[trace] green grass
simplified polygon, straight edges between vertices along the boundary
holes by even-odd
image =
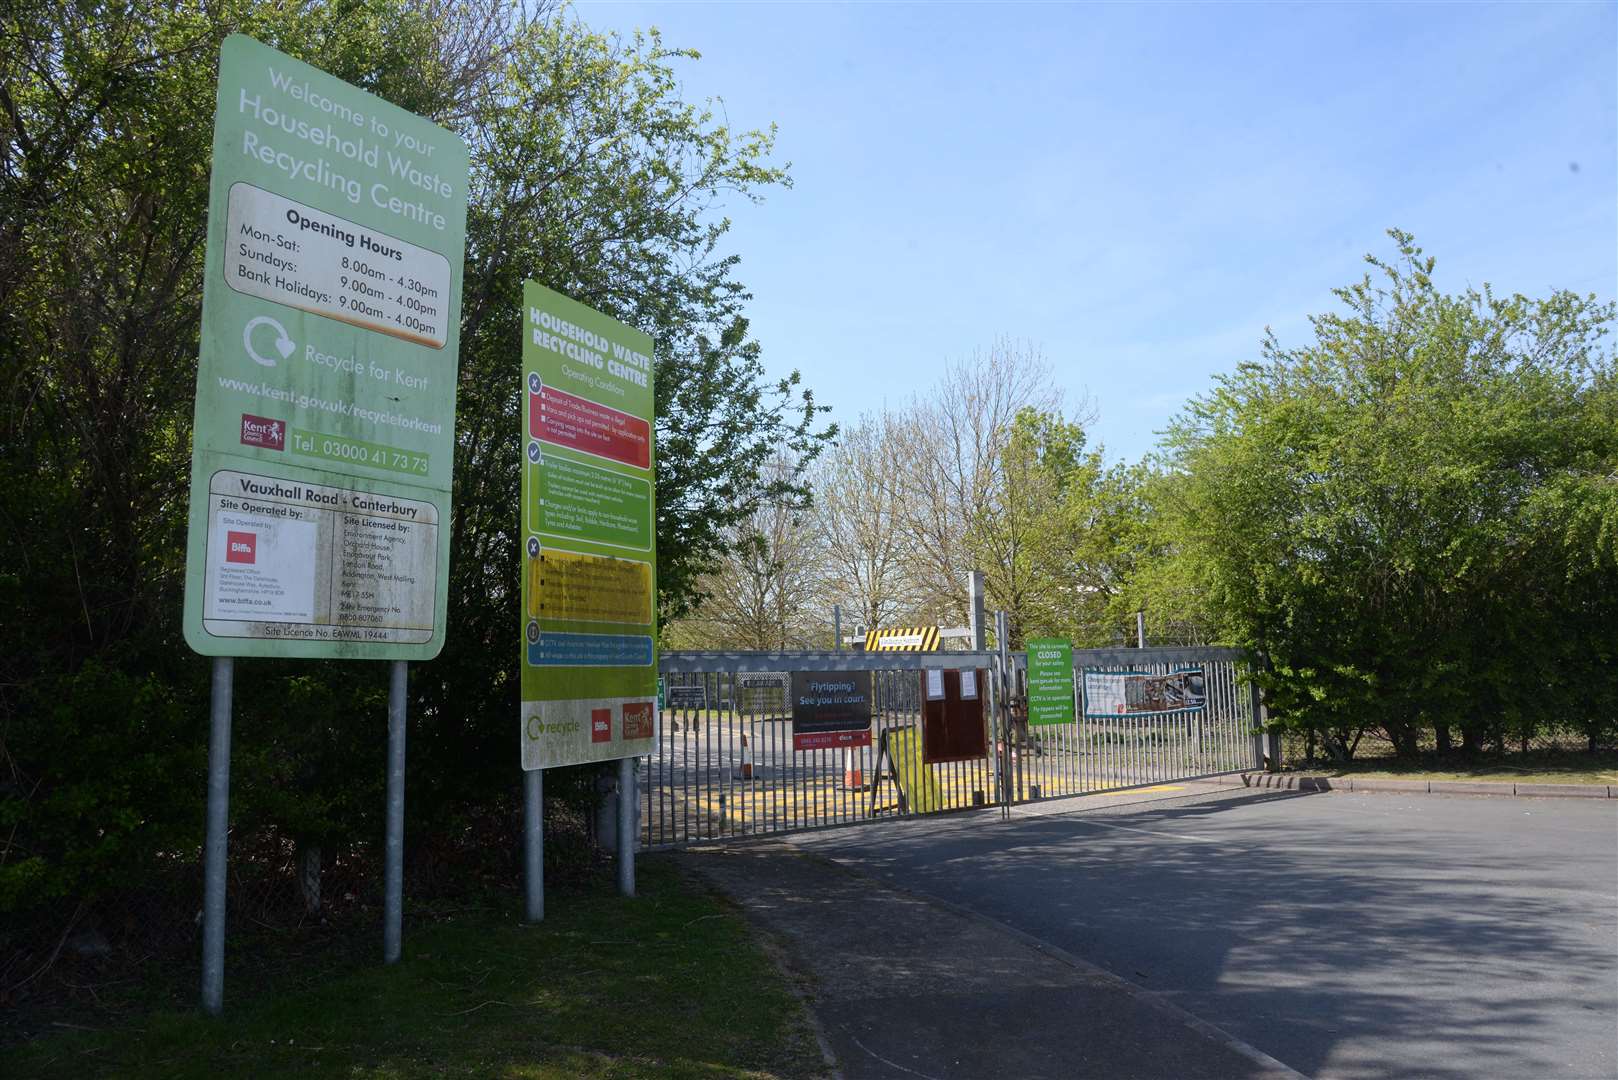
[[[1526,754],[1518,753],[1502,758],[1487,753],[1470,758],[1454,754],[1441,757],[1431,753],[1409,763],[1382,758],[1372,758],[1341,765],[1288,766],[1286,771],[1308,775],[1378,779],[1452,780],[1457,781],[1552,784],[1618,784],[1618,754],[1608,753],[1595,754],[1551,751],[1531,751]]]
[[[488,914],[418,929],[407,924],[404,959],[397,966],[353,970],[307,986],[255,991],[255,971],[226,965],[226,1013],[214,1020],[194,1011],[152,1013],[100,1031],[51,1035],[0,1053],[0,1074],[9,1077],[178,1077],[257,1076],[595,1078],[644,1077],[802,1077],[826,1072],[802,1005],[738,916],[711,894],[682,880],[668,861],[650,857],[638,863],[638,898],[624,901],[606,885],[547,896],[547,921],[534,928]]]

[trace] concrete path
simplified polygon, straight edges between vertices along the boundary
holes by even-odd
[[[895,887],[783,842],[754,842],[728,848],[695,849],[677,856],[680,864],[733,899],[747,916],[782,948],[790,965],[808,985],[807,998],[844,1075],[851,1080],[1029,1080],[1094,1077],[1114,1080],[1297,1078],[1297,1074],[1241,1042],[1111,974],[985,918]]]

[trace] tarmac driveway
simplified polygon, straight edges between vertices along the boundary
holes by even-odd
[[[1097,796],[1019,809],[1005,822],[994,811],[793,836],[793,845],[1009,927],[1107,970],[1309,1076],[1357,1078],[1618,1077],[1618,800],[1550,800],[1428,795],[1259,793],[1226,789],[1132,804]],[[1071,1039],[1086,1040],[1088,1017],[1071,1015]]]

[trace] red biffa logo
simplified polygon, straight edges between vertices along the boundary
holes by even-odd
[[[593,709],[591,713],[591,736],[592,742],[611,742],[611,708]]]
[[[256,560],[256,533],[227,531],[227,542],[226,561],[234,563],[254,564]]]
[[[249,414],[242,414],[240,440],[241,444],[279,451],[283,451],[285,446],[286,429],[283,421]]]

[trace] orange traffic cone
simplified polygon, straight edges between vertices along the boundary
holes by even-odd
[[[861,759],[855,755],[853,748],[845,748],[844,786],[846,790],[863,790],[864,786]]]
[[[741,746],[742,758],[740,770],[740,780],[752,780],[754,767],[751,747],[745,730],[741,735]]]

